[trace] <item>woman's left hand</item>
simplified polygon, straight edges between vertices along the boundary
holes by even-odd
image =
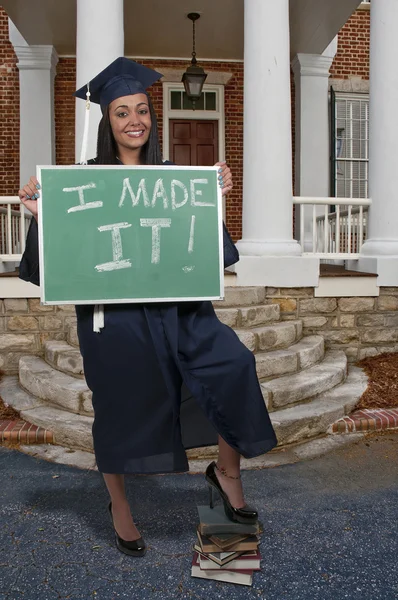
[[[224,196],[228,194],[233,188],[233,182],[232,175],[230,169],[226,163],[227,162],[219,162],[214,165],[219,167],[218,176],[219,184],[222,189],[222,195]]]

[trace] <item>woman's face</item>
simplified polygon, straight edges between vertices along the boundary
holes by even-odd
[[[143,94],[136,94],[118,98],[109,105],[109,114],[112,130],[117,146],[129,150],[135,150],[140,149],[145,145],[148,140],[151,128],[151,119],[147,95]]]

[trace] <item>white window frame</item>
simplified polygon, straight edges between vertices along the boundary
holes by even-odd
[[[217,161],[221,161],[225,160],[225,112],[224,85],[208,84],[204,84],[203,92],[215,91],[217,95],[217,110],[213,111],[205,110],[172,110],[170,104],[171,91],[184,91],[184,87],[182,83],[176,82],[163,82],[163,156],[164,160],[169,160],[170,156],[170,120],[178,119],[179,120],[218,120],[218,157]]]
[[[337,156],[337,152],[336,151],[335,161],[336,167],[332,175],[335,179],[335,186],[337,190],[337,165],[339,161],[349,163],[351,164],[351,171],[354,162],[361,162],[366,163],[366,173],[367,177],[366,192],[366,197],[370,196],[368,192],[369,186],[369,146],[367,146],[367,152],[365,158],[345,158]],[[337,100],[354,101],[362,100],[368,102],[367,129],[367,138],[369,142],[369,94],[357,93],[353,93],[335,92],[336,110],[337,111]],[[351,195],[346,197],[353,197],[353,191],[352,186],[353,176],[351,173]],[[346,143],[351,140],[352,136],[350,135],[347,139]],[[352,127],[351,120],[347,122],[351,128]],[[337,120],[337,116],[335,116],[336,122]],[[337,135],[337,129],[335,129],[336,133]]]

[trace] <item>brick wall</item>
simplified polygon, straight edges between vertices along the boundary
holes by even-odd
[[[20,112],[19,105],[19,73],[16,65],[17,59],[9,39],[8,17],[0,5],[0,124],[1,128],[0,143],[0,195],[15,195],[19,188],[19,116]]]
[[[73,94],[76,88],[76,60],[73,58],[60,58],[57,67],[57,74],[55,80],[55,123],[56,145],[56,164],[61,165],[69,165],[75,163],[75,98]]]
[[[369,62],[370,40],[370,10],[358,9],[351,17],[339,33],[338,44],[338,50],[331,68],[331,77],[338,79],[347,79],[351,76],[359,76],[365,79],[369,79]]]

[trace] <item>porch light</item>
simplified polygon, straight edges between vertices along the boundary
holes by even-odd
[[[195,102],[201,98],[204,83],[207,77],[207,75],[202,68],[197,65],[195,43],[195,23],[201,16],[197,13],[190,13],[186,16],[193,22],[193,47],[191,64],[183,75],[182,80],[187,96],[192,102],[193,111],[195,108]]]

